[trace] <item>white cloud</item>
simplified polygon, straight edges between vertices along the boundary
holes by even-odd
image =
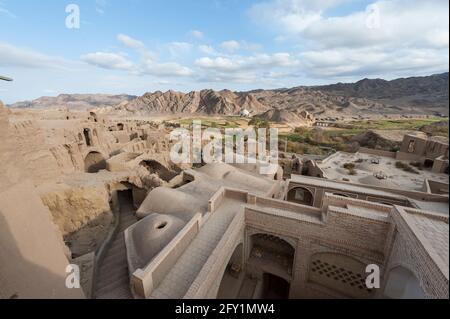
[[[371,48],[353,49],[344,48],[340,49],[308,51],[301,54],[303,70],[313,77],[322,78],[350,77],[357,78],[370,76],[375,77],[386,77],[387,73],[391,77],[408,76],[412,74],[428,74],[440,72],[445,68],[448,68],[448,53],[444,50],[422,49],[403,49],[387,52],[381,49],[375,50]]]
[[[249,42],[245,41],[240,41],[240,45],[243,50],[250,51],[258,51],[262,50],[262,46],[260,44],[256,43]]]
[[[193,46],[192,44],[185,42],[172,42],[167,45],[167,46],[170,53],[172,57],[178,57],[186,54],[190,52]]]
[[[301,67],[305,74],[313,77],[368,76],[375,74],[385,77],[391,77],[397,74],[413,75],[448,70],[449,26],[448,1],[440,0],[423,1],[419,0],[376,0],[364,9],[340,16],[334,16],[326,11],[344,0],[317,1],[297,0],[270,0],[253,6],[249,12],[252,19],[259,24],[267,26],[277,33],[276,39],[297,47],[302,60]]]
[[[202,39],[204,37],[204,33],[202,31],[196,30],[192,30],[188,32],[188,35],[191,37],[198,39]]]
[[[31,50],[17,47],[7,43],[0,42],[0,66],[5,67],[39,68],[66,69],[73,65],[75,63],[73,62],[60,57],[52,56]]]
[[[302,37],[320,42],[322,46],[334,47],[338,46],[355,47],[361,47],[375,45],[391,46],[425,47],[448,46],[448,30],[449,26],[448,7],[448,2],[432,0],[433,1],[396,0],[394,1],[379,1],[369,6],[367,10],[340,17],[322,18],[318,21],[304,30]],[[372,20],[377,20],[373,27],[368,23]]]
[[[192,69],[175,62],[158,62],[155,55],[147,49],[143,42],[123,34],[119,34],[117,38],[119,42],[138,53],[140,61],[136,62],[133,62],[126,58],[123,54],[103,52],[98,52],[86,54],[81,57],[82,61],[86,62],[90,64],[104,69],[121,70],[127,71],[133,75],[167,76],[167,77],[178,76],[184,77],[192,75]],[[166,46],[173,56],[188,52],[192,46],[191,44],[184,42],[173,42],[166,45]]]
[[[225,41],[220,44],[220,48],[224,50],[229,52],[233,52],[239,50],[241,46],[239,42],[234,40],[228,40],[230,41]]]
[[[254,5],[250,10],[250,16],[258,23],[270,26],[278,32],[280,38],[301,41],[307,40],[316,45],[331,47],[342,46],[358,47],[383,44],[430,46],[448,46],[448,38],[449,20],[448,11],[449,5],[448,1],[438,0],[423,1],[419,0],[394,0],[388,1],[384,0],[376,1],[368,6],[365,10],[358,11],[342,16],[328,16],[324,14],[325,10],[343,1],[338,0],[322,1],[288,0],[273,0]]]
[[[198,50],[202,53],[211,56],[218,56],[227,57],[234,53],[235,51],[240,50],[254,52],[259,51],[263,48],[260,44],[244,41],[228,40],[230,41],[225,41],[220,44],[219,47],[221,49],[220,52],[213,47],[214,46],[202,44],[198,46]]]
[[[122,34],[118,34],[117,36],[117,40],[122,44],[129,48],[137,50],[140,50],[145,48],[145,46],[143,42],[135,39],[129,36]]]
[[[143,64],[143,68],[139,72],[142,74],[157,76],[166,76],[170,77],[175,76],[189,76],[193,73],[191,69],[174,62],[160,63],[156,63],[149,61]]]
[[[101,52],[97,52],[93,53],[86,54],[81,56],[81,60],[89,64],[97,66],[101,68],[107,69],[128,70],[133,70],[133,63],[121,55],[115,53]]]
[[[328,9],[346,0],[271,0],[253,5],[249,12],[252,19],[258,23],[265,25],[271,25],[283,32],[294,33],[301,32],[314,23],[320,20],[322,16],[322,12],[326,9]]]
[[[216,55],[218,54],[216,50],[211,46],[210,45],[206,45],[202,44],[204,45],[199,45],[198,48],[200,52],[209,55]]]
[[[250,56],[218,57],[213,59],[208,57],[203,57],[196,60],[194,64],[203,69],[225,72],[232,72],[250,70],[260,70],[269,68],[290,67],[296,66],[299,62],[291,57],[291,55],[287,53],[277,53],[272,55],[266,54],[261,54]]]

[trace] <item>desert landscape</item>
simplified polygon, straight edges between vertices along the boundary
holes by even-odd
[[[405,78],[388,81],[377,79],[372,80],[364,79],[355,83],[341,83],[324,86],[241,92],[204,90],[185,93],[173,91],[146,93],[139,97],[130,95],[82,94],[65,94],[54,97],[42,97],[35,100],[18,102],[7,105],[18,116],[31,116],[42,111],[67,112],[90,111],[105,117],[133,119],[142,119],[159,123],[165,122],[182,126],[196,120],[202,120],[205,127],[231,128],[236,127],[244,128],[260,126],[277,128],[284,143],[280,143],[280,150],[303,154],[326,155],[330,150],[353,151],[362,146],[390,151],[398,149],[404,135],[416,131],[422,131],[429,135],[448,136],[448,73],[428,76]]]
[[[2,116],[2,207],[7,207],[18,191],[33,194],[33,201],[26,201],[23,208],[16,206],[6,220],[28,216],[32,206],[38,206],[46,227],[54,227],[56,234],[45,239],[62,248],[58,254],[51,256],[40,248],[44,266],[50,262],[74,264],[80,266],[82,291],[66,290],[56,278],[54,283],[60,290],[58,297],[119,298],[179,298],[189,296],[195,277],[177,269],[179,263],[193,257],[187,252],[202,244],[201,238],[213,235],[207,229],[212,222],[210,214],[219,209],[224,229],[215,234],[232,230],[237,216],[229,215],[239,203],[231,199],[218,208],[212,206],[217,196],[228,197],[234,188],[265,198],[268,194],[278,200],[279,209],[301,211],[310,205],[319,212],[339,198],[351,200],[344,207],[356,214],[368,214],[365,218],[388,218],[383,212],[399,206],[439,213],[441,236],[448,236],[448,91],[448,73],[429,77],[401,79],[392,81],[363,80],[354,84],[339,84],[322,87],[304,87],[266,91],[238,92],[205,90],[186,94],[174,91],[147,93],[140,97],[128,95],[68,94],[15,103],[1,108]],[[221,298],[301,298],[323,294],[292,279],[292,256],[292,244],[284,239],[282,227],[277,238],[273,233],[249,235],[252,253],[242,265],[240,248],[231,251],[220,287],[210,287],[212,295]],[[201,120],[203,131],[212,128],[224,131],[228,128],[278,128],[279,172],[265,176],[257,174],[258,164],[175,164],[170,157],[170,132],[177,128],[191,129],[194,121]],[[17,270],[7,268],[3,272],[2,297],[51,297],[43,292],[23,291],[17,283],[22,280],[11,275]],[[265,287],[264,269],[271,263],[282,272],[286,288]],[[316,280],[348,296],[367,298],[373,295],[370,290],[357,291],[343,283],[325,283],[319,276]],[[193,226],[206,223],[196,236],[184,242],[185,254],[177,253],[180,236],[188,236]],[[19,243],[31,240],[33,232],[22,233],[19,228],[9,230]],[[145,272],[162,271],[159,284],[147,285]],[[175,279],[187,276],[177,291],[170,288],[172,272]],[[215,252],[203,246],[200,260],[207,263]],[[371,209],[354,210],[351,198],[357,198]],[[191,265],[199,277],[207,269],[205,264]],[[324,187],[323,195],[307,195],[311,188]],[[209,244],[222,245],[221,236],[207,240]],[[426,292],[417,286],[410,296],[422,296]],[[264,202],[260,207],[271,210],[275,203]],[[350,264],[345,258],[337,262],[347,269]],[[171,249],[172,261],[164,260],[164,254]],[[39,233],[45,225],[29,225]],[[448,295],[448,290],[442,290],[438,296]],[[356,265],[352,271],[357,273],[362,270]],[[299,207],[283,207],[290,202]],[[380,85],[385,95],[378,94]],[[410,89],[411,82],[418,87]],[[448,262],[448,253],[442,257]],[[171,267],[163,266],[171,261]]]
[[[24,1],[0,1],[0,299],[13,303],[18,299],[109,299],[143,300],[152,312],[164,306],[167,313],[206,317],[219,309],[199,300],[229,300],[229,316],[239,302],[241,315],[286,311],[276,299],[292,299],[295,312],[304,306],[299,299],[449,299],[449,124],[448,1],[347,1],[267,0],[231,1],[132,1],[82,0],[60,6],[46,0],[31,8]]]

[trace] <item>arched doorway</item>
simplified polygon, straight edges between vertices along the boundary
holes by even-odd
[[[434,160],[430,159],[426,159],[424,162],[424,168],[432,168],[434,164]]]
[[[103,169],[106,169],[106,160],[101,153],[94,151],[89,153],[86,157],[84,161],[85,165],[85,172],[90,173],[96,173]]]
[[[288,299],[289,295],[290,285],[285,279],[269,273],[263,273],[263,283],[261,299]]]
[[[124,124],[120,123],[117,124],[117,128],[119,131],[123,131],[124,129]]]
[[[313,206],[314,198],[312,192],[307,189],[303,187],[295,187],[288,192],[287,199],[288,201],[300,204],[309,206]]]
[[[254,298],[289,298],[290,283],[292,279],[295,250],[294,245],[279,237],[271,234],[263,233],[257,233],[249,237],[249,255],[247,261],[247,272],[251,277],[259,279],[255,292]]]
[[[85,141],[87,146],[92,146],[92,142],[90,129],[89,128],[85,128],[83,131],[84,137],[85,137]]]
[[[94,122],[98,122],[97,116],[96,113],[92,112],[90,112],[90,116]]]
[[[422,288],[421,288],[419,280],[417,278],[411,271],[404,267],[399,266],[392,269],[389,273],[384,292],[384,297],[392,299],[425,299],[425,294]]]

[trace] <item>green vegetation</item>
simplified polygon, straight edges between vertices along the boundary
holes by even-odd
[[[267,121],[259,118],[253,117],[248,123],[248,125],[254,126],[256,129],[261,128],[270,128],[270,123]]]
[[[344,128],[349,128],[352,130],[365,130],[369,129],[386,130],[420,130],[424,126],[443,121],[442,118],[431,118],[427,119],[410,119],[388,120],[383,120],[385,119],[376,120],[352,121],[342,126]],[[445,120],[448,122],[448,119]]]
[[[354,169],[355,168],[355,164],[353,163],[345,163],[344,165],[343,163],[343,168],[347,169],[348,170]]]
[[[280,140],[284,140],[287,139],[293,150],[297,149],[299,154],[306,154],[325,155],[333,151],[349,151],[347,152],[355,151],[350,144],[349,141],[356,133],[346,135],[342,134],[332,134],[336,131],[333,131],[318,129],[312,129],[305,127],[299,127],[295,129],[293,133],[280,134]]]
[[[417,130],[432,131],[438,135],[448,136],[448,119],[436,118],[431,118],[427,119],[410,119],[388,120],[386,119],[353,121],[343,124],[337,125],[339,127],[323,129],[303,127],[298,127],[291,133],[280,134],[280,140],[288,140],[287,150],[301,154],[306,153],[311,154],[322,155],[326,154],[331,150],[353,152],[357,149],[352,144],[352,138],[370,129],[381,130],[406,130],[404,131]],[[386,151],[397,151],[399,146],[390,146]],[[284,150],[283,145],[279,149]],[[408,172],[412,169],[407,168]]]
[[[343,168],[347,169],[349,175],[357,175],[357,171],[355,169],[356,165],[353,163],[348,162],[343,164]]]
[[[248,119],[244,119],[240,117],[225,117],[223,118],[185,118],[173,121],[183,127],[191,127],[194,121],[201,121],[203,128],[217,128],[221,129],[230,128],[236,128],[246,126],[248,122]]]
[[[448,136],[448,119],[436,118],[429,118],[427,119],[408,119],[390,120],[386,119],[374,120],[358,120],[340,124],[336,127],[330,127],[326,129],[305,127],[298,127],[292,132],[279,134],[279,150],[284,151],[301,154],[306,154],[325,155],[335,151],[353,152],[357,150],[358,144],[351,140],[356,136],[370,129],[381,130],[402,130],[406,131],[415,130],[421,130],[429,134],[436,135]],[[201,120],[203,128],[218,128],[222,130],[229,128],[246,128],[250,126],[257,128],[264,128],[277,127],[277,124],[255,117],[250,119],[236,116],[226,116],[214,118],[187,118],[174,121],[184,127],[191,127],[193,120]],[[413,173],[417,172],[412,166],[422,169],[422,168],[412,164],[400,169]],[[388,145],[384,145],[382,149],[389,151],[398,151],[398,146]],[[376,147],[370,145],[366,147]]]
[[[433,136],[444,136],[448,137],[449,135],[449,123],[448,119],[441,121],[435,122],[431,124],[425,125],[420,128],[420,130],[424,132]]]

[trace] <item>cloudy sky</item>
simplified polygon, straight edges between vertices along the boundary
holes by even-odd
[[[0,99],[7,103],[44,96],[52,96],[62,93],[126,93],[139,95],[149,91],[173,89],[183,91],[195,90],[204,88],[242,90],[285,87],[355,81],[367,77],[388,79],[445,72],[449,70],[449,29],[448,0],[251,0],[70,0],[66,1],[56,0],[0,0],[0,74],[14,78],[14,82],[0,82]],[[66,8],[70,4],[75,4],[79,10],[79,29],[73,6]]]

